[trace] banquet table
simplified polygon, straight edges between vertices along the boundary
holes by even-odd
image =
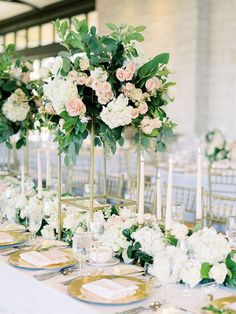
[[[147,305],[154,301],[160,301],[160,288],[155,288],[153,295],[144,301],[127,306],[105,306],[86,303],[75,299],[71,297],[67,294],[67,286],[63,286],[62,282],[67,280],[76,276],[76,274],[72,274],[68,276],[59,275],[56,277],[43,281],[37,281],[32,275],[46,272],[44,271],[32,271],[16,268],[8,264],[8,258],[1,256],[0,259],[0,314],[2,309],[8,310],[12,314],[74,314],[84,313],[83,314],[115,313],[130,309],[142,305]],[[201,313],[200,308],[207,303],[206,298],[206,294],[201,287],[197,287],[191,290],[189,295],[184,295],[184,285],[169,285],[164,292],[166,305],[163,307],[169,306],[182,307],[188,309],[190,313]],[[218,288],[214,294],[215,298],[227,296],[234,294],[233,290],[226,288]],[[143,311],[143,313],[151,313],[148,311]]]

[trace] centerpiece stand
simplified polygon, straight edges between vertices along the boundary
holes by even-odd
[[[62,197],[62,168],[61,155],[59,152],[58,159],[58,239],[61,240],[62,230],[62,204],[72,206],[76,208],[82,209],[89,212],[89,217],[90,221],[93,221],[93,213],[98,210],[111,207],[111,204],[114,204],[119,207],[138,206],[138,201],[126,199],[114,196],[107,193],[107,180],[106,157],[104,152],[104,160],[103,179],[104,177],[103,186],[103,194],[97,195],[94,194],[94,181],[95,177],[94,164],[94,154],[95,146],[94,141],[95,137],[94,130],[94,122],[93,118],[91,124],[90,139],[91,137],[90,146],[90,195],[83,197]],[[137,171],[137,186],[139,189],[139,171]],[[94,201],[97,201],[102,204],[98,206],[94,206]],[[89,201],[89,205],[85,205],[84,201]]]

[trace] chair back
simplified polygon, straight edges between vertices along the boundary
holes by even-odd
[[[232,197],[236,196],[236,169],[230,168],[217,168],[210,166],[208,170],[209,188],[209,193],[212,194],[218,194],[228,196],[232,196]]]
[[[207,191],[204,191],[204,225],[208,226],[209,227],[213,225],[218,224],[225,225],[226,223],[227,217],[236,215],[236,197],[224,196],[216,194],[212,194]]]
[[[172,188],[172,202],[173,206],[181,205],[184,211],[184,220],[187,222],[194,222],[196,218],[195,219],[196,203],[196,189],[183,186],[174,185]],[[168,183],[164,182],[162,188],[162,208],[163,214],[165,214],[166,206],[167,188],[167,184]]]

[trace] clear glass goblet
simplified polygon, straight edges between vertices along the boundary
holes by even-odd
[[[32,239],[35,239],[36,237],[36,235],[40,228],[42,224],[42,220],[43,218],[41,210],[33,211],[33,210],[28,213],[28,229],[30,232],[32,236]]]
[[[236,216],[231,216],[227,218],[226,227],[226,234],[228,238],[230,244],[234,249],[236,246]]]
[[[79,263],[80,271],[81,272],[83,267],[83,263],[87,261],[89,256],[90,248],[91,250],[93,240],[93,236],[92,232],[88,231],[83,231],[79,228],[78,227],[75,231],[72,241],[72,247],[74,256]]]

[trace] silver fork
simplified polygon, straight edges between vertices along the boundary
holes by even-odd
[[[65,275],[65,276],[70,274],[78,270],[79,268],[79,266],[72,266],[70,267],[65,267],[56,271],[52,272],[45,273],[38,275],[34,275],[34,279],[35,278],[40,281],[49,279],[54,277],[60,274]]]
[[[148,310],[154,312],[162,306],[162,304],[160,302],[156,301],[154,302],[153,302],[147,306],[140,306],[133,309],[128,310],[120,312],[115,313],[117,314],[137,314],[143,312],[144,310]]]

